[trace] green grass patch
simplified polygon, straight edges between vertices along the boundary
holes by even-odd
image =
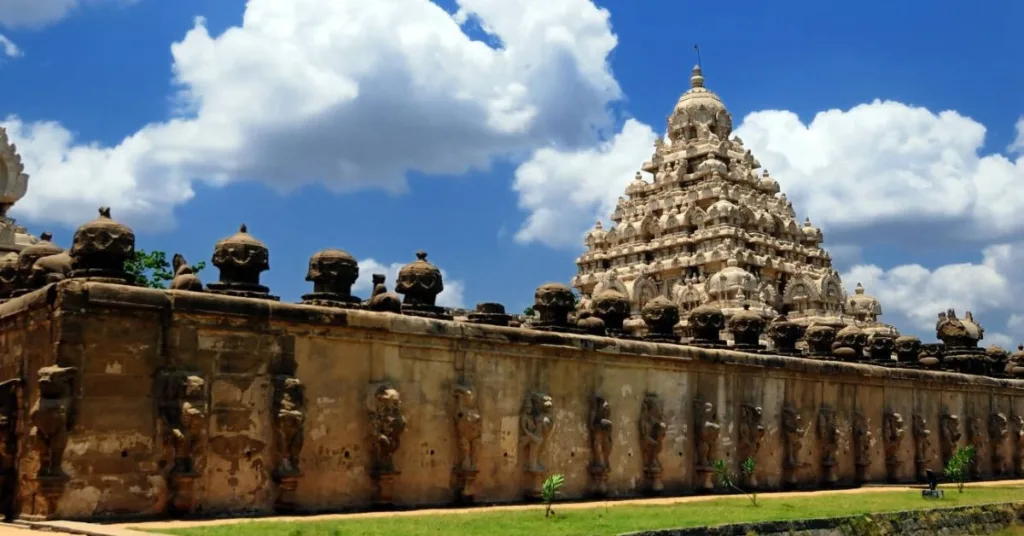
[[[555,505],[556,516],[545,520],[543,505],[527,510],[393,517],[301,522],[246,522],[237,524],[158,531],[163,533],[194,536],[379,536],[434,535],[457,536],[576,536],[613,535],[631,531],[737,523],[835,517],[918,509],[940,508],[1024,500],[1024,487],[987,487],[969,488],[962,494],[957,493],[955,487],[944,487],[947,497],[942,500],[923,500],[919,490],[906,489],[874,493],[784,497],[765,494],[756,508],[745,497],[731,497],[673,505],[636,506],[632,505],[598,507],[586,509],[560,509]]]

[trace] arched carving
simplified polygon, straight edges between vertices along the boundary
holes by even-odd
[[[805,276],[799,275],[792,278],[785,287],[783,295],[783,303],[788,305],[800,301],[819,301],[818,293],[814,289],[813,282],[809,281]]]
[[[641,276],[633,283],[633,303],[638,309],[643,307],[648,301],[659,295],[658,288],[654,281],[647,276]]]

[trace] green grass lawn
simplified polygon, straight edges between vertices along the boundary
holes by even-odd
[[[576,536],[611,535],[647,529],[715,525],[731,523],[833,517],[882,512],[959,506],[1024,500],[1024,487],[987,487],[969,488],[959,495],[954,488],[946,487],[946,498],[942,500],[923,500],[919,490],[905,489],[886,492],[825,496],[785,497],[760,496],[758,508],[740,495],[702,502],[659,506],[616,506],[611,502],[607,508],[561,510],[555,505],[556,517],[545,520],[543,506],[521,511],[489,512],[289,523],[255,522],[187,529],[163,530],[158,532],[194,536],[347,536],[351,535],[382,536],[426,535],[467,536]]]

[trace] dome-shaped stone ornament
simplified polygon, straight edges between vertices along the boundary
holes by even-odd
[[[1004,370],[1006,375],[1019,379],[1024,378],[1024,345],[1019,345],[1017,351],[1009,355]]]
[[[41,234],[39,242],[26,247],[18,254],[19,274],[19,287],[13,294],[14,297],[22,295],[42,286],[44,286],[33,280],[32,276],[34,264],[41,258],[63,253],[64,249],[52,242],[52,237],[51,233],[45,232]]]
[[[767,327],[767,336],[771,340],[773,345],[772,352],[781,355],[793,356],[802,354],[796,347],[797,342],[804,336],[804,330],[803,326],[790,321],[786,315],[780,315],[773,320]]]
[[[895,341],[894,348],[898,363],[904,364],[912,364],[917,363],[921,349],[921,340],[915,336],[900,336]]]
[[[653,342],[678,343],[680,339],[674,332],[674,328],[680,319],[678,306],[663,296],[659,295],[648,301],[641,310],[641,315],[647,328],[647,333],[643,339]]]
[[[385,282],[386,278],[384,274],[372,274],[372,280],[374,287],[370,299],[363,303],[365,307],[373,311],[382,312],[388,312],[398,314],[402,313],[402,305],[401,300],[396,293],[388,292]]]
[[[996,345],[991,345],[986,348],[986,355],[988,359],[990,368],[990,374],[994,376],[1003,376],[1008,362],[1009,352],[1005,349]]]
[[[470,323],[499,326],[508,326],[512,316],[507,314],[504,306],[499,303],[477,303],[474,313],[473,312],[468,315],[468,319]]]
[[[219,282],[206,285],[211,293],[240,297],[275,300],[280,298],[270,295],[267,287],[260,284],[261,273],[270,269],[269,262],[269,250],[265,244],[248,233],[246,225],[242,224],[238,233],[218,241],[215,246],[211,264],[219,269]]]
[[[172,265],[174,271],[174,275],[170,287],[173,290],[179,290],[197,292],[203,292],[204,288],[202,283],[192,267],[182,255],[177,253],[173,256]]]
[[[734,343],[734,348],[739,351],[756,352],[764,349],[764,346],[760,344],[760,337],[764,330],[765,326],[765,320],[757,313],[750,311],[750,307],[749,303],[743,303],[743,310],[733,314],[727,323],[727,329],[733,335]]]
[[[133,231],[128,227],[111,219],[111,213],[109,207],[101,207],[97,218],[83,225],[76,230],[70,252],[73,267],[70,277],[93,281],[135,285],[133,277],[125,271],[125,263],[133,258],[135,253],[135,236]]]
[[[607,289],[598,293],[592,298],[591,305],[593,315],[603,321],[608,335],[614,337],[626,337],[629,335],[624,328],[624,322],[630,315],[630,303],[627,297],[617,290]]]
[[[18,261],[18,255],[12,252],[0,255],[0,302],[4,302],[11,298],[16,290],[20,289],[21,285],[21,280]]]
[[[977,345],[983,338],[984,329],[975,321],[971,312],[966,312],[964,318],[958,318],[953,308],[944,313],[939,313],[936,328],[937,338],[944,343],[943,367],[963,373],[970,374],[987,374],[989,370],[989,360],[984,350]]]
[[[581,311],[578,315],[576,326],[579,331],[586,334],[598,336],[606,336],[606,327],[605,323],[601,318],[594,316],[592,312],[588,311]]]
[[[569,324],[569,315],[575,311],[575,296],[569,287],[560,283],[546,283],[536,288],[534,309],[538,317],[531,325],[532,329],[548,331],[576,332],[575,326]]]
[[[688,316],[687,322],[692,338],[689,344],[701,347],[723,347],[727,344],[721,340],[721,331],[725,326],[725,316],[720,308],[705,303],[693,309]]]
[[[314,286],[313,292],[302,296],[302,304],[346,308],[361,308],[361,300],[351,295],[351,289],[360,274],[357,260],[351,254],[339,249],[326,249],[316,253],[311,256],[305,281],[313,282]]]
[[[808,356],[820,359],[830,359],[832,355],[832,347],[836,337],[836,330],[830,326],[813,324],[806,329],[804,337],[808,347]]]
[[[403,267],[399,272],[395,291],[403,295],[402,306],[402,313],[407,315],[451,320],[451,316],[442,308],[435,305],[437,297],[444,289],[441,271],[437,267],[427,261],[427,253],[419,250],[416,254],[417,260]]]
[[[886,333],[872,333],[867,339],[867,345],[865,350],[869,360],[885,365],[893,364],[893,353],[895,346],[895,338]]]
[[[922,345],[918,357],[918,363],[925,368],[930,369],[937,369],[941,367],[944,356],[944,343],[928,343]]]
[[[853,362],[864,360],[864,349],[867,345],[868,341],[867,335],[860,329],[854,326],[846,326],[838,332],[832,345],[832,356],[842,361]]]
[[[60,282],[70,277],[73,265],[73,260],[68,250],[61,253],[40,258],[35,262],[32,269],[31,282],[36,288],[40,288],[46,285]]]

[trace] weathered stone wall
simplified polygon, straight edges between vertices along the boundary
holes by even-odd
[[[548,472],[566,475],[565,497],[582,497],[591,490],[590,398],[601,393],[611,406],[612,439],[606,494],[617,498],[647,493],[639,423],[645,392],[657,393],[663,402],[666,433],[660,458],[665,495],[697,492],[695,399],[710,402],[721,431],[709,459],[726,459],[736,471],[743,404],[762,408],[764,436],[756,456],[759,487],[774,490],[786,484],[784,410],[790,405],[801,418],[803,440],[792,478],[801,489],[887,480],[883,423],[887,411],[900,413],[905,423],[893,477],[903,482],[915,479],[912,414],[920,413],[931,432],[926,466],[940,471],[940,417],[947,412],[961,417],[961,445],[968,441],[967,420],[978,417],[987,434],[992,412],[1024,416],[1024,382],[942,373],[838,363],[440,321],[382,313],[312,307],[257,300],[69,281],[0,305],[1,380],[22,375],[26,381],[20,406],[16,513],[24,517],[92,518],[167,515],[183,494],[168,477],[176,463],[172,429],[164,415],[162,379],[179,372],[204,380],[193,405],[204,420],[193,452],[195,476],[186,510],[194,514],[266,513],[281,505],[281,485],[275,475],[283,460],[276,430],[275,390],[280,378],[296,376],[305,386],[305,418],[297,484],[287,503],[300,511],[364,509],[380,498],[400,507],[450,504],[456,499],[458,448],[453,390],[457,384],[471,385],[477,394],[482,427],[474,489],[476,502],[518,502],[536,482],[528,476],[521,415],[525,399],[537,392],[551,396],[554,427],[538,458]],[[51,507],[39,497],[38,458],[27,417],[37,396],[35,370],[47,364],[75,367],[80,374],[73,403],[74,420],[61,466],[68,477]],[[374,434],[371,421],[375,388],[386,382],[400,393],[406,426],[394,458],[393,488],[388,492],[374,486]],[[836,483],[828,484],[822,458],[827,439],[819,439],[822,407],[833,408],[837,432]],[[855,414],[862,414],[872,437],[864,449],[870,462],[858,479]],[[994,477],[991,447],[979,449],[982,477]],[[1016,452],[1007,437],[1006,452]]]

